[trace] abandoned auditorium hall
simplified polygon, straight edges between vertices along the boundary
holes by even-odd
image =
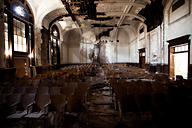
[[[192,37],[192,0],[0,0],[0,128],[192,128]]]

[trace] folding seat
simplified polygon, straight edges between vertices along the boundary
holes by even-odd
[[[64,79],[63,81],[68,83],[72,82],[72,79],[70,78],[66,78],[68,79]]]
[[[133,82],[127,82],[123,85],[127,87],[127,94],[139,95],[138,94],[140,93],[139,86],[138,85],[134,85]]]
[[[123,74],[120,74],[120,78],[123,79],[127,79],[127,75],[125,73],[121,73]]]
[[[38,87],[39,83],[40,83],[40,79],[34,78],[36,79],[33,79],[31,84],[32,84],[33,87]]]
[[[152,82],[151,83],[152,87],[152,91],[156,93],[165,93],[165,92],[162,82],[154,81]]]
[[[63,82],[61,85],[61,87],[67,87],[68,82],[67,84],[67,82]]]
[[[138,105],[136,101],[136,99],[139,94],[139,87],[137,86],[135,86],[131,83],[133,82],[126,82],[126,85],[125,85],[127,88],[127,94],[123,95],[120,96],[120,99],[118,103],[119,105],[120,119],[122,119],[122,114],[126,112],[138,112],[139,110]]]
[[[47,78],[47,75],[49,74],[41,74],[41,78]]]
[[[56,94],[52,96],[51,97],[51,103],[49,107],[49,111],[52,115],[53,116],[53,120],[52,123],[54,127],[59,127],[60,123],[62,126],[61,122],[62,123],[64,118],[64,114],[67,102],[65,94]]]
[[[110,80],[108,79],[113,79],[113,73],[107,73],[106,76],[107,79]]]
[[[137,102],[139,109],[140,107],[141,112],[150,111],[152,111],[153,107],[152,103],[152,99],[151,95],[152,91],[151,87],[144,84],[142,85],[140,85],[139,88],[139,92],[140,92],[136,98],[136,102]]]
[[[23,94],[25,93],[26,89],[26,87],[17,87],[15,88],[13,93],[22,95]]]
[[[88,88],[81,86],[77,86],[79,87],[76,87],[74,91],[74,95],[80,98],[83,104],[84,103],[89,99],[86,98],[88,98],[87,94],[88,96],[87,89]]]
[[[71,96],[74,92],[74,89],[76,89],[72,86],[66,86],[68,87],[64,86],[61,88],[61,94],[65,94],[67,98],[70,94]]]
[[[126,82],[127,79],[119,79],[118,82],[121,83]]]
[[[123,94],[125,95],[121,95],[118,102],[119,109],[119,113],[120,121],[122,121],[123,117],[126,117],[126,113],[128,112],[132,112],[136,113],[139,112],[139,109],[135,99],[135,95],[133,94]]]
[[[46,81],[42,82],[40,82],[38,86],[39,87],[52,87],[53,85],[53,83],[50,83]]]
[[[176,80],[183,80],[183,76],[181,75],[176,75]]]
[[[50,92],[48,93],[52,96],[56,94],[60,94],[61,92],[61,87],[50,87]]]
[[[123,95],[127,94],[127,88],[125,86],[119,85],[120,86],[115,86],[114,89],[114,102],[115,110],[117,110],[117,105],[119,101],[120,96]]]
[[[185,96],[186,97],[190,97],[192,94],[192,81],[188,80],[183,80],[183,90],[182,90]]]
[[[157,81],[161,81],[161,79],[160,74],[155,74],[154,76],[154,80]]]
[[[77,82],[69,82],[67,85],[68,87],[75,88],[78,86]]]
[[[29,121],[31,120],[38,119],[39,122],[43,117],[44,123],[44,127],[46,127],[46,123],[48,114],[49,106],[51,102],[50,95],[48,94],[37,94],[35,100],[35,101],[32,105],[31,103],[32,109],[31,113],[29,112],[29,108],[27,112],[28,114],[24,117],[27,118],[28,123],[27,124],[29,125]],[[32,124],[30,126],[32,125],[32,127],[36,127],[34,126],[33,125],[37,123],[34,123]]]
[[[81,122],[81,116],[83,109],[81,99],[77,96],[73,95],[69,95],[67,98],[67,104],[65,114],[65,116],[64,116],[67,121],[65,122],[64,127],[66,126],[69,127],[73,127],[72,124],[74,124],[77,120]]]
[[[38,87],[37,92],[37,94],[48,94],[49,92],[49,87]]]
[[[155,107],[156,112],[161,112],[159,111],[164,112],[165,112],[165,111],[168,107],[167,97],[166,96],[164,88],[162,85],[162,82],[161,82],[156,81],[152,82],[152,95],[151,93],[154,109]]]
[[[15,112],[7,117],[9,119],[20,119],[29,113],[26,112],[30,110],[33,109],[29,107],[30,105],[34,103],[35,99],[35,94],[23,94],[20,99],[20,100],[17,105],[18,105],[17,108],[16,112]]]
[[[51,97],[51,102],[49,110],[52,111],[56,111],[60,113],[64,114],[65,108],[65,106],[67,102],[66,103],[67,100],[67,96],[66,98],[65,94],[56,94]]]
[[[120,74],[113,74],[113,79],[120,79],[120,77],[121,79]]]
[[[160,74],[160,75],[162,82],[165,82],[166,83],[170,81],[169,76],[166,74]]]
[[[20,94],[9,94],[11,95],[7,95],[5,98],[4,96],[5,100],[1,105],[0,113],[0,117],[4,117],[5,118],[12,113],[16,111],[17,105],[19,103],[20,99]]]
[[[12,94],[15,88],[13,87],[4,87],[2,91],[2,94],[6,94],[7,95]]]
[[[84,88],[85,88],[86,91],[87,89],[87,97],[88,95],[87,99],[88,99],[90,94],[91,94],[91,86],[90,82],[80,82],[79,84],[78,82],[78,87],[80,87],[80,86]]]
[[[14,80],[11,84],[12,87],[18,87],[24,83],[26,81],[22,79],[17,79],[19,80]]]
[[[37,87],[27,87],[25,91],[26,94],[36,94],[37,92]]]
[[[118,84],[119,84],[117,79],[109,79],[109,82],[110,92],[113,99],[113,92],[114,92],[113,88],[116,86],[118,86]]]

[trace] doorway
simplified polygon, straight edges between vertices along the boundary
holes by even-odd
[[[141,49],[139,49],[139,67],[143,69],[145,69],[145,48]]]
[[[184,79],[188,79],[188,55],[189,57],[188,52],[188,43],[185,44],[173,46],[170,47],[170,78],[176,78],[177,75],[179,75],[183,76]]]
[[[189,37],[192,35],[187,35],[180,37],[167,41],[169,43],[168,48],[168,63],[169,71],[168,69],[169,75],[169,77],[175,79],[177,75],[181,75],[184,77],[182,78],[188,79],[189,77],[189,64],[190,52],[189,54],[190,48],[190,41]]]

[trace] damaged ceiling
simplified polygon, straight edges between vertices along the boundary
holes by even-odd
[[[109,36],[110,31],[114,30],[114,28],[120,28],[133,29],[137,30],[140,23],[145,23],[150,30],[156,27],[157,27],[157,25],[161,24],[162,20],[163,9],[162,2],[161,0],[63,0],[59,1],[63,4],[63,9],[59,9],[52,12],[45,16],[44,21],[46,21],[49,19],[49,28],[56,22],[63,24],[62,22],[65,22],[66,27],[67,26],[67,22],[69,26],[73,24],[73,25],[72,29],[74,26],[79,28],[86,29],[90,29],[95,32],[95,29],[100,30],[97,34],[97,38],[101,38],[101,36]]]

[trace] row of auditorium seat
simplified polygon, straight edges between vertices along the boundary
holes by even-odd
[[[67,98],[65,94],[55,94],[51,97],[50,94],[36,94],[38,95],[32,94],[22,94],[24,95],[16,94],[11,94],[7,96],[4,104],[2,104],[0,109],[1,121],[10,120],[14,121],[14,119],[18,119],[16,120],[19,121],[24,119],[28,122],[25,124],[29,124],[30,119],[34,120],[35,119],[39,119],[37,120],[43,119],[44,121],[44,125],[46,128],[46,123],[48,119],[48,114],[54,112],[60,116],[61,116],[62,121],[66,112],[72,113],[70,112],[80,112],[82,104],[81,103],[81,99],[77,96],[73,95],[69,95]],[[10,124],[13,126],[7,125],[9,124],[4,124],[5,125],[11,127],[15,127],[14,124]],[[57,124],[53,124],[53,128],[55,125]],[[1,125],[3,127],[3,122]],[[53,113],[54,118],[56,118],[54,115]]]
[[[9,114],[13,113],[12,105],[13,106],[14,106],[19,103],[23,103],[22,98],[26,97],[29,95],[35,95],[35,100],[39,100],[34,102],[33,101],[34,107],[39,106],[42,112],[46,108],[42,106],[49,102],[44,103],[46,102],[43,101],[49,101],[41,98],[46,97],[52,99],[52,97],[56,97],[55,99],[59,100],[57,95],[61,95],[65,96],[66,102],[65,104],[68,106],[68,111],[80,111],[78,106],[81,106],[88,100],[90,92],[90,84],[87,82],[82,82],[77,84],[76,82],[72,82],[70,83],[66,83],[61,87],[57,86],[53,87],[44,86],[34,87],[12,87],[14,86],[6,87],[1,87],[0,100],[0,110],[2,113],[3,114],[8,116],[8,115],[4,113],[9,113]],[[26,116],[26,113],[22,113],[27,117],[25,118],[35,118],[34,115],[34,114]],[[14,116],[19,116],[17,115],[13,115],[7,118],[17,118]],[[47,116],[47,114],[43,113],[40,113],[40,115],[42,114],[45,116]],[[52,100],[50,100],[51,102],[48,104],[54,103]],[[27,110],[26,106],[25,105],[25,110]],[[59,105],[60,104],[56,103],[55,104]],[[5,118],[3,120],[6,118],[3,116],[1,116]],[[27,104],[29,105],[31,103]],[[46,82],[45,85],[47,84]]]
[[[122,120],[122,118],[124,113],[129,112],[127,111],[136,112],[134,111],[138,112],[153,111],[151,112],[158,111],[166,112],[169,110],[174,108],[176,103],[177,104],[188,99],[192,96],[192,82],[189,80],[185,80],[169,81],[169,83],[168,83],[161,81],[154,81],[156,80],[150,81],[145,81],[137,80],[135,81],[133,80],[129,82],[121,82],[117,80],[119,79],[112,79],[114,80],[110,80],[112,89],[112,96],[114,96],[114,101],[115,109],[119,108],[120,113],[119,113]]]

